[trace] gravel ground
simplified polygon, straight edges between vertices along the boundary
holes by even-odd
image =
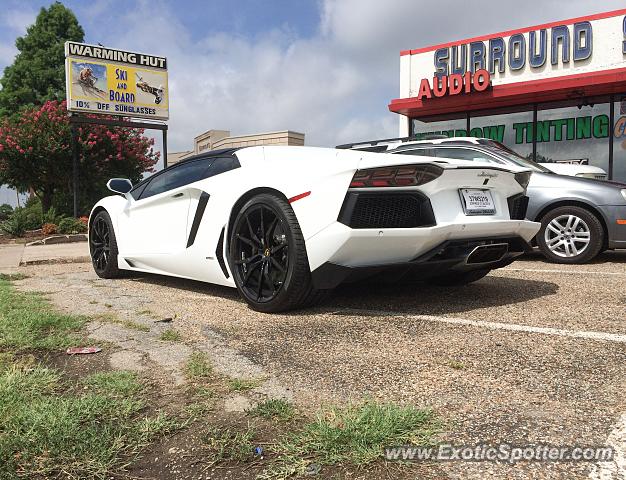
[[[548,443],[556,445],[604,445],[620,415],[626,411],[626,343],[456,325],[416,316],[422,315],[597,332],[626,334],[626,252],[604,254],[597,263],[581,266],[560,266],[542,262],[537,256],[521,260],[468,287],[443,289],[418,284],[405,286],[353,286],[340,289],[332,299],[319,308],[287,315],[264,315],[249,310],[232,289],[155,276],[111,281],[98,279],[87,264],[46,265],[21,269],[32,277],[20,282],[21,288],[45,291],[60,307],[88,314],[116,313],[130,319],[148,315],[155,319],[174,316],[171,326],[181,332],[186,342],[206,344],[225,365],[233,352],[251,362],[277,385],[283,386],[300,406],[313,408],[323,403],[372,398],[432,407],[445,423],[441,439],[455,444],[498,443]],[[452,462],[441,465],[449,478],[589,478],[589,463],[521,463],[514,468],[494,463]],[[384,311],[405,313],[409,315],[384,315]]]

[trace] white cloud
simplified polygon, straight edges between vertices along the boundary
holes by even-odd
[[[191,148],[194,135],[211,128],[232,130],[233,135],[291,128],[306,133],[308,145],[329,145],[375,137],[394,136],[397,132],[397,117],[387,111],[387,104],[398,92],[399,51],[483,34],[622,7],[621,0],[597,2],[558,0],[522,3],[510,0],[495,3],[491,0],[464,2],[441,0],[436,3],[413,0],[321,0],[317,31],[312,38],[300,38],[287,26],[249,38],[226,32],[212,33],[195,40],[177,19],[171,4],[155,0],[139,2],[120,24],[111,26],[110,34],[111,46],[167,55],[170,71],[170,150]]]
[[[26,33],[26,29],[29,25],[33,24],[37,16],[37,12],[31,8],[22,8],[18,9],[14,9],[3,12],[2,17],[2,24],[16,32],[18,35],[22,35]]]
[[[0,44],[0,65],[7,65],[12,63],[14,59],[18,52],[17,48],[12,45],[8,44]]]

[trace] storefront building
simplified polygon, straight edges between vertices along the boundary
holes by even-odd
[[[500,141],[520,154],[540,162],[586,163],[603,168],[612,179],[626,181],[626,9],[624,9],[429,47],[401,52],[400,98],[391,101],[388,109],[400,115],[400,136],[420,136],[431,133],[453,136],[468,136],[485,137]]]

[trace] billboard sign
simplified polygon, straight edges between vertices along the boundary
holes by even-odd
[[[166,57],[162,57],[67,41],[65,45],[66,91],[68,111],[83,112],[160,120],[167,120],[169,116],[169,103],[167,65]]]

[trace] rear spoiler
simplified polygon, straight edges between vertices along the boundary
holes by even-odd
[[[364,151],[379,152],[386,150],[388,145],[392,143],[398,143],[421,140],[434,140],[448,138],[448,136],[444,135],[426,134],[428,135],[420,135],[372,140],[338,145],[334,148],[341,149],[356,149]]]

